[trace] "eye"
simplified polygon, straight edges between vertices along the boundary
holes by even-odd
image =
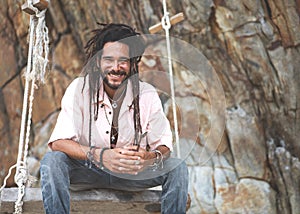
[[[112,64],[114,61],[114,59],[110,57],[102,57],[103,62],[107,64]]]
[[[121,65],[125,65],[129,63],[129,59],[127,58],[120,58],[118,61],[119,64]]]
[[[121,57],[118,59],[112,58],[114,57],[107,56],[103,56],[101,59],[103,63],[107,64],[108,65],[112,65],[116,62],[118,63],[116,64],[123,66],[127,66],[130,60],[128,59],[130,58],[125,57]]]

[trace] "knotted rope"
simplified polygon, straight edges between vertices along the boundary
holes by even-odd
[[[45,14],[47,9],[40,11],[32,5],[32,0],[27,1],[28,8],[29,8],[36,13],[30,16],[29,35],[29,42],[28,57],[27,66],[25,74],[25,80],[23,104],[21,123],[18,152],[17,163],[10,168],[7,176],[5,177],[3,186],[1,187],[0,191],[2,191],[6,185],[6,180],[10,177],[12,169],[16,167],[16,173],[14,179],[15,182],[18,186],[18,198],[15,204],[15,213],[17,214],[22,213],[23,198],[25,194],[25,186],[29,179],[27,164],[28,149],[29,145],[32,114],[34,95],[34,91],[36,87],[36,82],[39,81],[43,83],[45,82],[45,74],[47,69],[49,48],[47,47],[49,46],[48,29],[45,22]],[[26,137],[25,134],[25,128],[26,130]]]
[[[180,158],[180,147],[179,142],[178,125],[177,114],[176,110],[175,97],[174,83],[173,76],[172,57],[171,51],[170,40],[169,29],[171,28],[171,24],[170,20],[169,13],[167,10],[167,7],[166,0],[163,0],[163,7],[164,15],[162,18],[161,23],[163,28],[165,32],[167,49],[168,61],[168,67],[170,78],[171,95],[172,101],[173,119],[174,123],[174,127],[175,141],[177,152],[177,157]]]

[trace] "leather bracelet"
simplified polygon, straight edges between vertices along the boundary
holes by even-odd
[[[107,147],[106,147],[102,148],[102,150],[100,152],[100,153],[99,157],[100,155],[99,160],[99,168],[102,170],[106,169],[105,168],[103,164],[103,155],[104,151],[111,149]]]

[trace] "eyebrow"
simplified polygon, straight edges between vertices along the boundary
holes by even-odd
[[[114,57],[110,56],[102,56],[102,59],[114,59]],[[125,57],[119,57],[118,60],[128,60],[131,58]]]

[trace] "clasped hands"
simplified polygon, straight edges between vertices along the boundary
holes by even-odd
[[[117,148],[105,150],[102,157],[102,163],[105,168],[115,173],[129,174],[136,175],[140,172],[144,170],[149,166],[153,164],[155,157],[155,153],[147,151],[143,148],[139,148],[139,151],[136,151],[137,146],[126,146],[128,147],[121,148]],[[97,151],[96,154],[100,154]],[[99,161],[99,155],[97,158]]]

